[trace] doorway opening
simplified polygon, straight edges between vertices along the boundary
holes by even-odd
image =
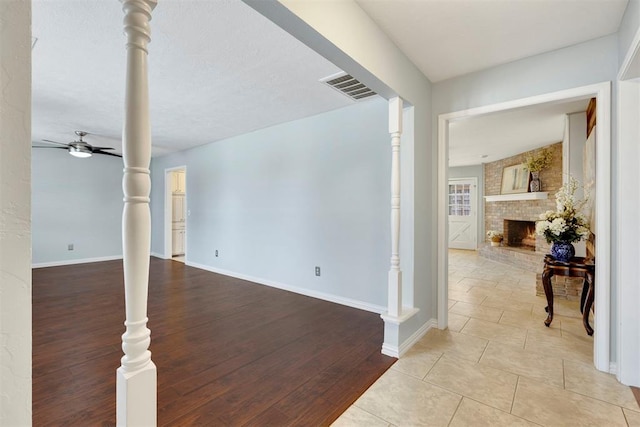
[[[165,169],[165,237],[164,258],[173,260],[184,263],[186,260],[186,250],[187,220],[188,214],[187,205],[186,166],[176,167],[178,168]]]
[[[448,170],[449,128],[450,122],[461,119],[522,108],[553,103],[560,103],[596,97],[596,113],[598,124],[595,128],[597,141],[595,157],[596,161],[596,191],[597,197],[595,202],[596,218],[594,234],[599,237],[595,250],[595,258],[598,264],[595,280],[595,292],[598,297],[598,309],[595,314],[595,328],[598,332],[594,339],[594,364],[597,370],[610,372],[610,290],[609,286],[611,271],[611,196],[609,191],[611,183],[611,82],[602,83],[566,90],[440,115],[438,121],[438,243],[438,255],[438,327],[444,330],[448,325],[448,229]]]

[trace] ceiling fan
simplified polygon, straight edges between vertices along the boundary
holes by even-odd
[[[112,150],[115,148],[107,147],[101,147],[93,146],[84,141],[82,138],[89,134],[84,131],[75,131],[75,134],[78,136],[78,140],[75,140],[69,143],[62,143],[50,140],[43,139],[44,142],[61,145],[59,146],[33,146],[33,148],[48,148],[67,149],[70,155],[80,158],[85,158],[90,157],[94,154],[101,154],[118,157],[122,157],[121,155],[115,154],[103,150]]]

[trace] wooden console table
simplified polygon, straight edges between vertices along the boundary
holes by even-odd
[[[589,323],[589,313],[593,305],[594,297],[594,280],[595,264],[585,262],[585,259],[581,257],[574,257],[568,262],[559,261],[550,255],[546,255],[544,261],[544,269],[542,275],[542,281],[548,305],[545,310],[548,314],[547,318],[544,322],[545,326],[549,327],[553,319],[553,304],[554,296],[551,282],[551,278],[555,275],[584,278],[584,282],[580,305],[583,316],[583,324],[588,335],[592,336],[593,330]]]

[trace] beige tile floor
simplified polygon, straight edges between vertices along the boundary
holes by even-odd
[[[640,409],[630,389],[616,381],[615,377],[595,370],[592,363],[593,339],[585,334],[577,302],[556,299],[554,308],[557,313],[550,328],[544,326],[546,299],[535,296],[535,274],[481,258],[473,251],[451,250],[449,256],[449,330],[431,330],[356,401],[333,425],[337,427],[380,426],[634,426],[640,427]]]

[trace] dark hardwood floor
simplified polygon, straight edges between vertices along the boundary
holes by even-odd
[[[152,358],[158,369],[158,425],[163,426],[321,426],[330,424],[396,360],[380,353],[383,337],[383,323],[378,315],[185,266],[181,263],[151,258],[148,307]],[[122,353],[120,348],[124,317],[124,297],[121,261],[37,269],[33,271],[33,426],[115,426],[115,377]]]

